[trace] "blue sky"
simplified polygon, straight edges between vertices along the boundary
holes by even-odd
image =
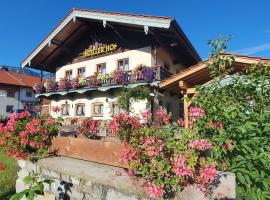
[[[18,66],[23,59],[50,31],[73,7],[84,9],[91,9],[155,15],[171,16],[175,18],[180,25],[203,59],[207,58],[209,49],[207,45],[207,40],[215,38],[220,35],[226,35],[231,34],[233,37],[228,50],[238,53],[266,57],[270,57],[270,14],[269,9],[270,5],[270,1],[266,0],[203,0],[190,0],[186,1],[176,0],[76,0],[0,0],[0,6],[1,10],[0,15],[0,23],[1,27],[0,36],[0,64]]]

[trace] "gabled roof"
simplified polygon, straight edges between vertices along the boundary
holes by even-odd
[[[208,59],[181,71],[162,81],[161,82],[159,86],[162,89],[166,89],[174,91],[174,92],[180,90],[179,85],[179,81],[185,81],[188,85],[192,86],[199,85],[203,84],[210,80],[211,80],[210,74],[210,70],[207,66]],[[244,66],[245,67],[251,64],[264,63],[266,63],[270,64],[270,58],[254,57],[250,56],[233,54],[225,53],[224,56],[229,56],[234,55],[235,60],[233,64],[234,68],[238,71],[242,70]]]
[[[68,35],[65,39],[72,35],[74,32],[80,28],[79,25],[76,25],[76,19],[83,19],[94,20],[106,26],[106,23],[112,22],[122,25],[135,27],[136,26],[141,27],[147,33],[150,27],[164,29],[168,29],[173,28],[175,33],[176,34],[181,37],[185,44],[188,48],[191,54],[197,62],[201,60],[200,56],[198,54],[184,33],[174,19],[170,17],[156,16],[133,14],[114,12],[108,12],[92,10],[81,10],[73,9],[48,35],[21,63],[21,67],[30,67],[31,65],[31,61],[39,54],[43,56],[44,54],[48,54],[54,51],[54,50],[43,50],[52,44],[54,39],[58,41],[60,37],[63,37],[63,31],[66,31],[67,35]],[[37,63],[32,63],[33,64]]]
[[[37,83],[41,82],[40,78],[38,77],[31,76],[23,74],[12,72],[1,70],[0,71],[0,84],[11,85],[26,87],[30,87],[31,88],[33,87],[35,83]]]

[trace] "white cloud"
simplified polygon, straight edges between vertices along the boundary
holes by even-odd
[[[256,53],[263,52],[269,50],[270,50],[270,43],[265,43],[263,44],[251,47],[241,49],[233,51],[234,52],[238,54],[251,55]]]

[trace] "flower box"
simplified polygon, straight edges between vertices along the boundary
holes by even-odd
[[[74,158],[105,164],[119,167],[128,168],[128,166],[121,163],[119,159],[123,151],[124,151],[125,145],[118,140],[110,138],[106,138],[103,140],[86,139],[67,137],[62,137],[60,136],[53,139],[52,144],[51,151],[57,152],[57,155]]]

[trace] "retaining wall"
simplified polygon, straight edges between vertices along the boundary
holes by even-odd
[[[128,176],[125,170],[121,168],[70,158],[64,157],[54,157],[42,159],[36,164],[34,164],[29,161],[18,161],[20,169],[18,173],[18,179],[16,183],[16,188],[17,192],[22,191],[25,187],[22,180],[29,172],[37,170],[41,172],[41,176],[45,178],[49,178],[53,179],[54,183],[45,186],[46,191],[51,194],[50,199],[54,195],[56,199],[75,200],[146,200],[150,199],[147,195],[143,186],[144,182],[142,179],[135,178],[131,176]],[[210,196],[206,197],[200,192],[194,188],[190,188],[182,192],[180,192],[172,200],[197,200],[216,199],[223,200],[235,199],[235,178],[234,174],[220,172]],[[48,197],[43,199],[49,200]]]

